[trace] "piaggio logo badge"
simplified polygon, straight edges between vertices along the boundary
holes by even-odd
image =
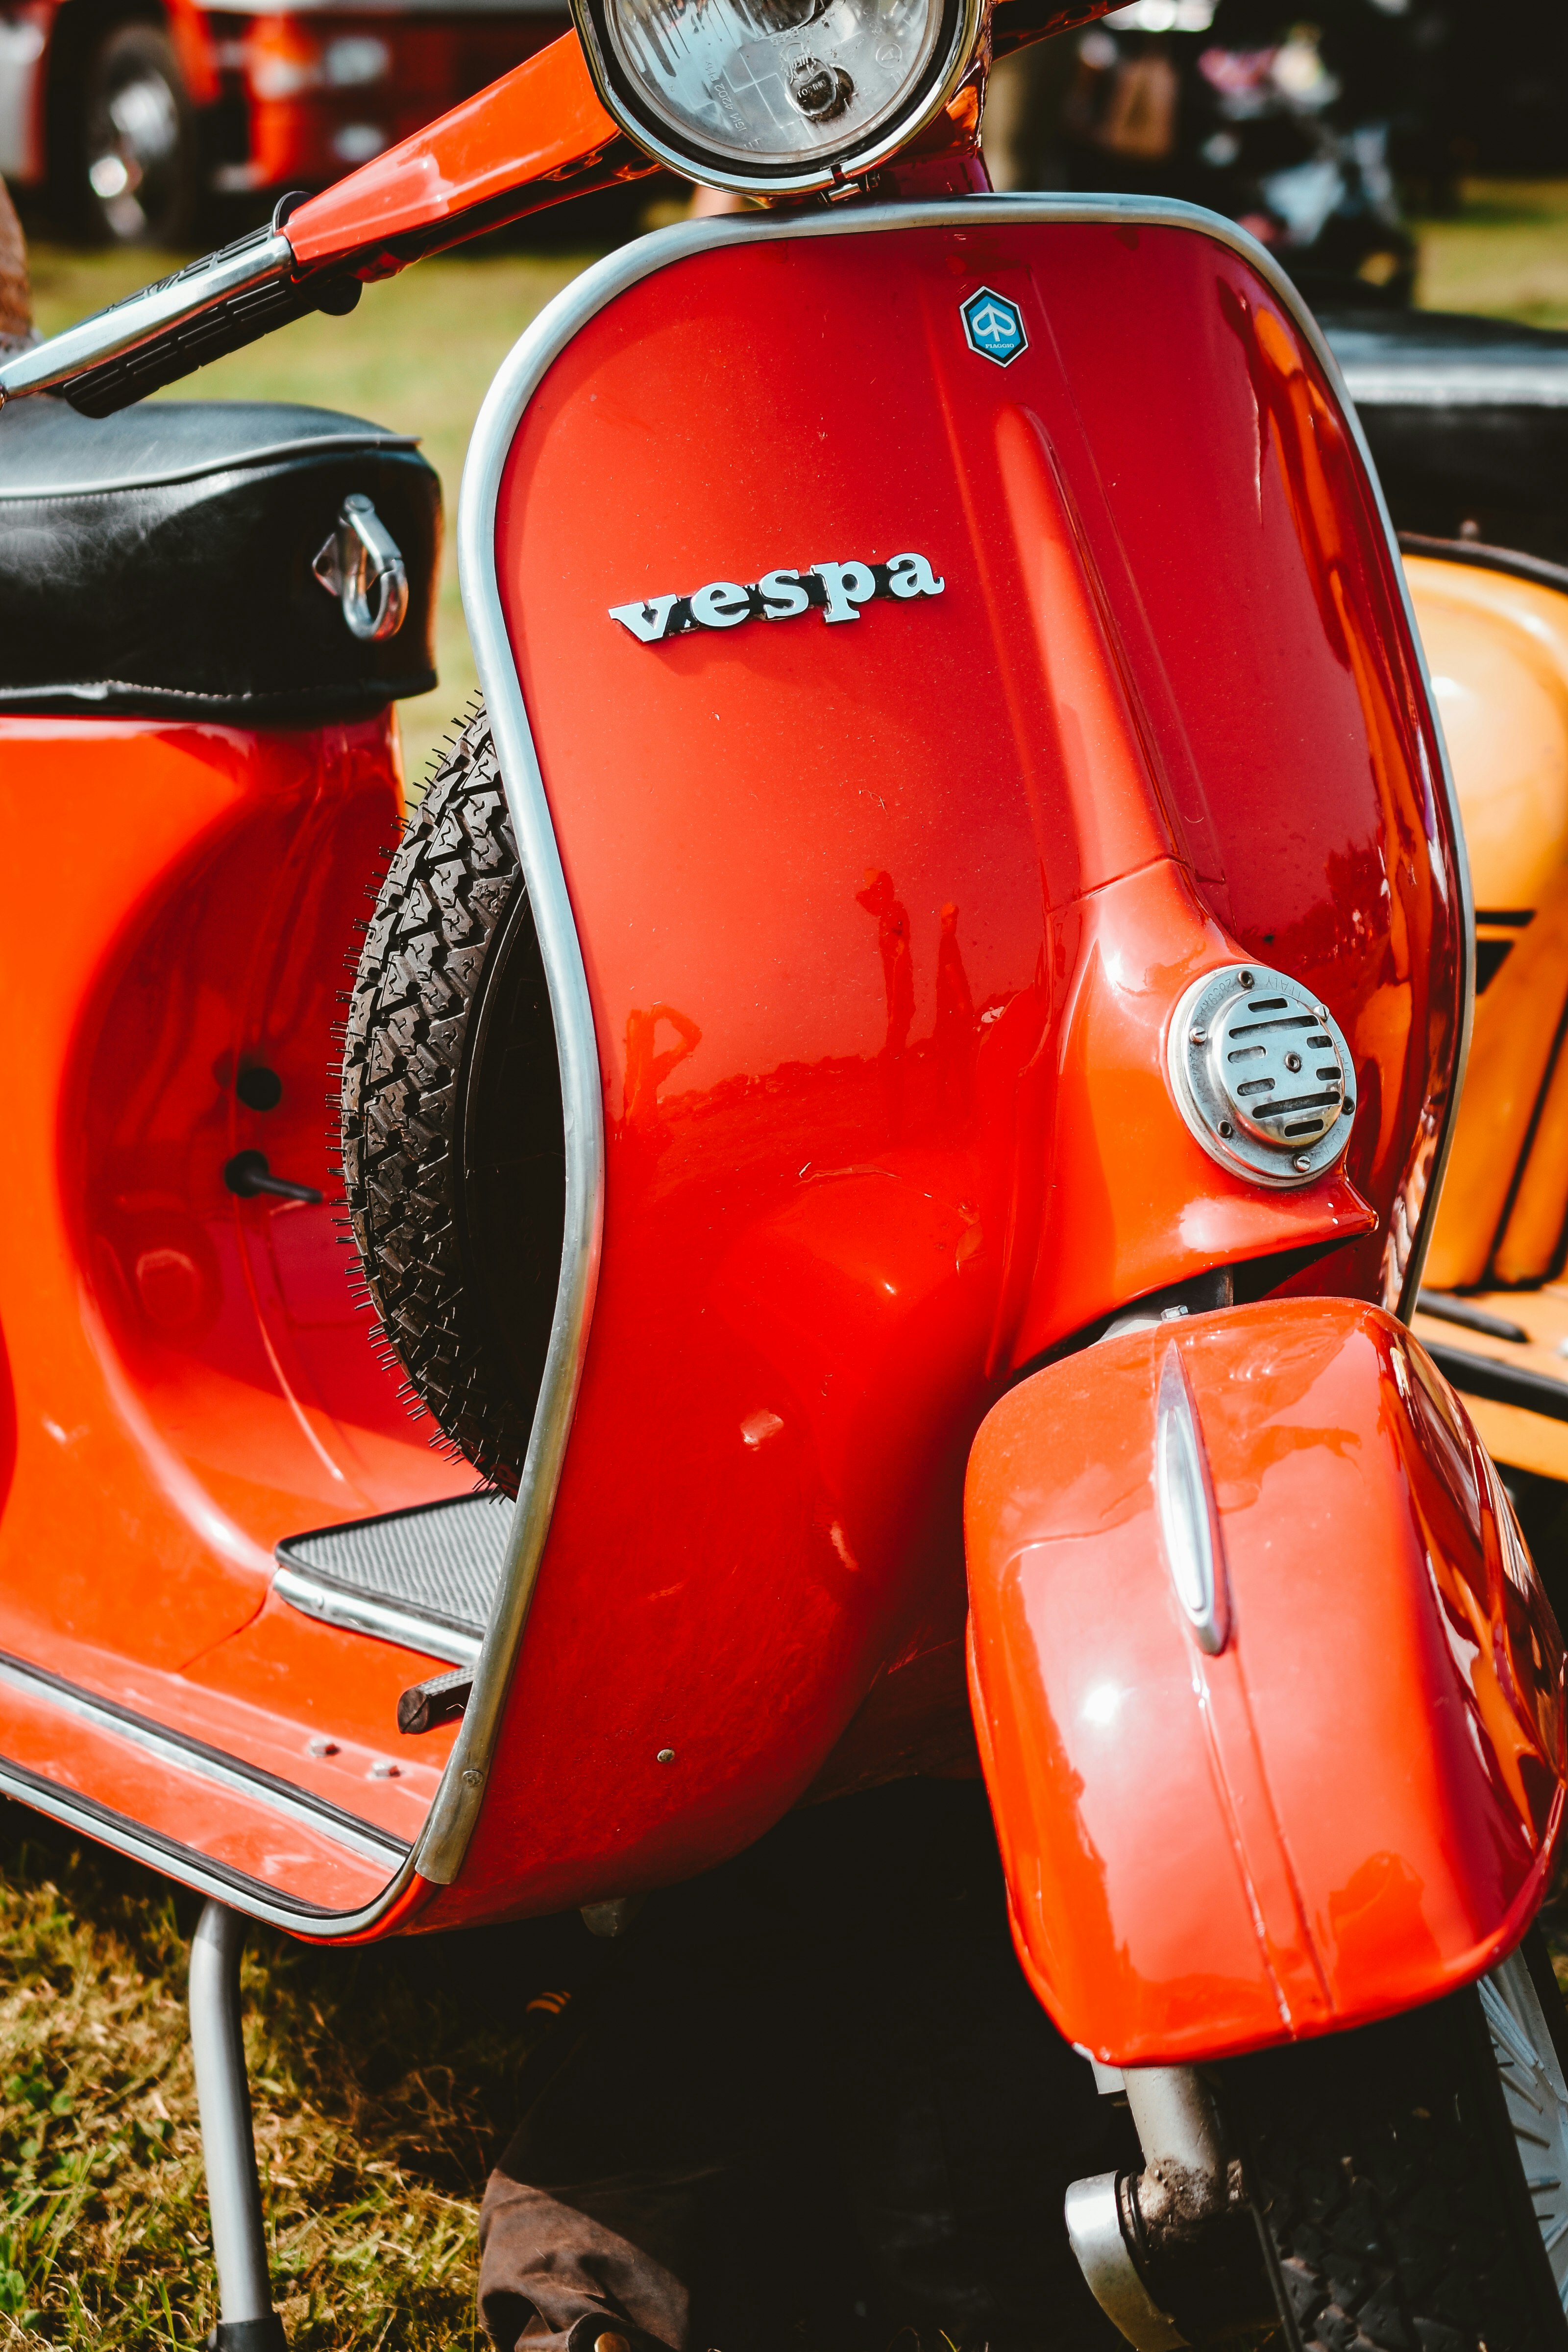
[[[805,571],[784,568],[768,571],[753,584],[718,580],[687,594],[668,593],[608,608],[610,615],[643,644],[665,643],[693,629],[730,629],[753,619],[778,621],[800,616],[816,607],[829,624],[857,621],[860,607],[879,597],[902,601],[940,595],[946,586],[925,556],[911,551],[882,562],[851,562],[815,563]]]
[[[1017,304],[984,287],[959,306],[968,347],[1004,368],[1027,348],[1027,337]]]

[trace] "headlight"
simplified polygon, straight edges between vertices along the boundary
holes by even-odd
[[[639,145],[691,176],[719,186],[779,191],[817,188],[866,170],[896,151],[951,98],[978,40],[983,0],[572,0],[584,49],[605,105]]]

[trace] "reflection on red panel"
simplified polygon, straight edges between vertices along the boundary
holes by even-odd
[[[1460,1403],[1406,1330],[1373,1307],[1295,1299],[1210,1315],[1104,1343],[1020,1385],[988,1418],[972,1458],[967,1500],[975,1716],[1008,1876],[1015,1934],[1027,1973],[1066,2034],[1117,2064],[1182,2063],[1356,2024],[1431,1999],[1480,1974],[1512,1947],[1541,1898],[1563,1810],[1564,1763],[1562,1641],[1500,1488]],[[1205,1654],[1178,1601],[1154,1479],[1156,1394],[1172,1349],[1184,1364],[1216,1501],[1231,1633],[1219,1654]]]
[[[519,429],[500,501],[500,586],[588,965],[609,1132],[604,1259],[584,1386],[500,1759],[465,1877],[439,1916],[578,1901],[698,1868],[752,1836],[807,1784],[876,1673],[961,1591],[960,1475],[973,1431],[1016,1368],[1131,1297],[1219,1263],[1306,1252],[1318,1286],[1370,1293],[1380,1282],[1396,1200],[1447,1085],[1458,989],[1453,854],[1428,782],[1436,761],[1385,543],[1343,427],[1296,332],[1241,258],[1191,230],[1031,226],[977,215],[973,226],[778,239],[685,258],[615,299],[553,364]],[[1252,1189],[1206,1160],[1178,1119],[1161,1072],[1165,1019],[1194,972],[1255,954],[1320,988],[1353,1045],[1363,1109],[1342,1175],[1289,1195]],[[815,564],[887,564],[910,551],[926,557],[941,593],[874,597],[837,623],[820,609],[643,643],[608,608]],[[1021,304],[1030,345],[1005,372],[966,348],[958,304],[984,284]]]
[[[435,1454],[407,1418],[355,1307],[333,1213],[325,1093],[355,921],[401,808],[391,721],[259,734],[236,729],[47,719],[6,720],[5,827],[16,856],[42,866],[58,836],[59,802],[89,814],[73,839],[71,886],[0,945],[8,1001],[28,1006],[7,1064],[14,1119],[0,1255],[0,1316],[14,1400],[15,1456],[0,1532],[0,1649],[411,1840],[421,1825],[449,1733],[399,1760],[395,1697],[430,1662],[266,1609],[275,1540],[301,1528],[463,1490],[472,1481]],[[207,1838],[186,1776],[142,1759],[127,1780],[123,1741],[94,1736],[70,1763],[71,1786],[172,1838]],[[274,1169],[329,1194],[317,1209],[237,1198],[224,1186],[224,1165],[239,1150],[263,1150]],[[316,1900],[314,1848],[288,1846],[258,1875]],[[47,760],[56,799],[22,788]]]

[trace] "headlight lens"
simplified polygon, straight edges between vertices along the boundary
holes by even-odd
[[[754,184],[821,184],[845,162],[894,145],[943,98],[951,67],[964,65],[978,26],[978,5],[964,0],[587,0],[579,4],[579,23],[612,109],[644,143],[663,143],[718,181]]]

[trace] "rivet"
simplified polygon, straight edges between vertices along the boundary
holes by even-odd
[[[1239,986],[1245,991],[1250,991],[1255,985],[1255,975],[1250,970],[1241,971],[1239,978]]]
[[[395,1761],[384,1759],[378,1759],[372,1763],[368,1777],[377,1780],[384,1780],[400,1776],[400,1766]]]
[[[324,1736],[317,1736],[309,1741],[306,1754],[316,1759],[323,1759],[340,1753],[339,1743]]]
[[[1232,1123],[1226,1120],[1221,1120],[1218,1125],[1218,1134],[1227,1140],[1233,1137],[1235,1131]]]
[[[481,1771],[476,1769],[470,1768],[464,1770],[461,1775],[462,1783],[470,1790],[478,1790],[483,1785],[483,1776]]]
[[[632,2352],[627,2339],[624,2336],[614,2332],[605,2332],[595,2338],[594,2352]]]
[[[658,1751],[657,1761],[663,1765],[669,1765],[674,1763],[676,1759],[674,1748],[665,1748]]]
[[[1292,1072],[1299,1072],[1301,1067],[1301,1057],[1294,1053],[1289,1053],[1284,1056],[1286,1068]]]
[[[1341,1108],[1343,1114],[1348,1115],[1353,1112],[1355,1108],[1354,1099],[1347,1093],[1342,1099]]]

